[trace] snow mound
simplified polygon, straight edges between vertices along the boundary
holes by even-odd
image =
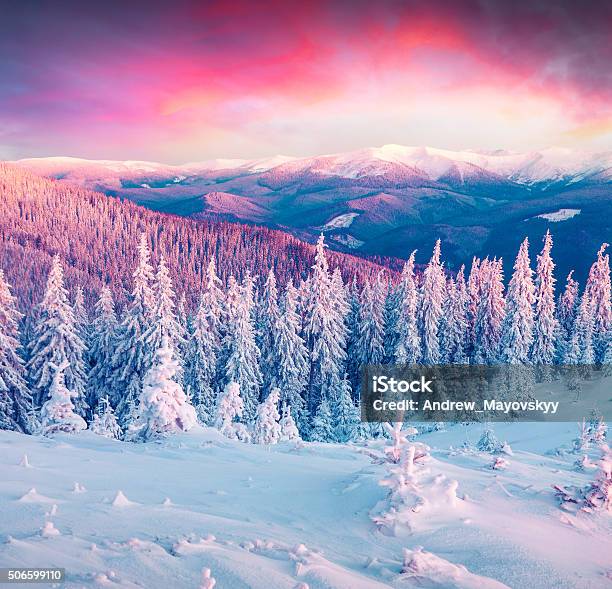
[[[32,487],[29,491],[26,492],[23,496],[18,499],[19,502],[24,503],[42,503],[53,504],[57,502],[57,500],[51,498],[38,493],[36,488]]]
[[[404,549],[404,563],[401,573],[402,580],[413,580],[420,588],[437,589],[446,589],[450,588],[463,589],[508,589],[508,586],[495,580],[470,573],[463,565],[456,565],[434,554],[424,551],[422,547],[417,547],[413,550]]]
[[[120,489],[116,494],[116,495],[112,502],[112,506],[121,508],[124,507],[128,507],[137,504],[129,500]]]
[[[41,536],[45,538],[60,536],[61,535],[58,529],[54,525],[52,521],[46,521],[41,531]]]

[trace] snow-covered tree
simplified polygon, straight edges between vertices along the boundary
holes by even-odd
[[[582,366],[585,368],[593,364],[595,358],[593,344],[594,322],[594,317],[588,291],[586,290],[581,297],[569,342],[566,350],[565,363],[568,364]]]
[[[505,313],[505,307],[502,265],[502,259],[490,261],[486,259],[480,263],[480,297],[474,329],[473,357],[476,364],[491,364],[496,362],[499,356],[499,347]]]
[[[75,322],[75,328],[79,336],[84,343],[86,349],[89,345],[90,322],[85,303],[85,299],[83,289],[81,286],[76,286],[73,307]]]
[[[477,443],[477,447],[479,451],[493,454],[501,452],[502,445],[496,436],[494,432],[493,427],[491,423],[487,423],[480,438]]]
[[[457,281],[449,278],[442,322],[440,339],[441,345],[441,359],[443,363],[452,364],[466,364],[468,360],[467,353],[467,336],[468,332],[467,311],[468,300],[464,274],[464,267],[462,266],[457,276]]]
[[[555,356],[558,333],[558,325],[555,312],[555,279],[553,273],[555,266],[550,253],[553,245],[552,238],[548,230],[544,239],[544,246],[537,258],[535,307],[534,318],[534,334],[533,347],[531,353],[531,360],[534,364],[547,366],[553,364]]]
[[[578,287],[578,282],[573,279],[573,269],[568,275],[566,281],[566,286],[562,294],[560,295],[557,307],[557,320],[559,327],[559,333],[557,345],[556,356],[559,363],[564,363],[571,338],[579,300]]]
[[[588,508],[595,511],[605,511],[612,512],[612,451],[607,444],[600,446],[601,456],[597,464],[598,466],[594,481],[588,486],[585,492],[585,503]]]
[[[280,423],[281,431],[280,441],[298,441],[301,439],[299,431],[291,413],[291,408],[285,403],[282,404]]]
[[[280,312],[278,301],[278,292],[275,275],[270,268],[261,295],[261,299],[257,307],[256,340],[261,356],[261,360],[262,364],[265,368],[262,373],[263,379],[263,387],[264,395],[268,394],[272,387],[276,386],[272,379],[272,368],[276,359],[274,345]]]
[[[468,306],[467,310],[468,330],[468,356],[473,358],[476,335],[475,331],[481,294],[481,259],[474,257],[472,263],[467,283]]]
[[[59,366],[50,361],[48,364],[48,370],[53,372],[51,383],[49,387],[48,399],[46,400],[41,409],[41,433],[44,435],[50,435],[61,432],[66,433],[74,433],[86,429],[87,425],[83,418],[75,413],[72,399],[74,395],[66,386],[65,379],[65,372],[69,366],[68,361],[64,360]]]
[[[89,407],[93,409],[102,397],[107,397],[116,392],[113,383],[113,359],[115,351],[118,324],[111,292],[105,284],[101,289],[99,298],[95,306],[95,311],[90,334],[90,344],[88,355],[91,368],[88,375],[87,392],[87,400]],[[115,406],[119,400],[115,399]]]
[[[253,280],[248,272],[240,289],[236,307],[230,310],[228,328],[224,343],[227,360],[225,366],[226,381],[238,383],[244,404],[244,417],[246,421],[250,421],[254,418],[259,397],[259,393],[262,382],[262,376],[259,365],[260,353],[255,340],[255,330],[253,312]]]
[[[183,374],[183,360],[180,355],[180,351],[184,348],[183,330],[177,319],[175,311],[175,296],[172,282],[167,265],[163,256],[159,261],[153,287],[154,303],[151,324],[142,336],[147,350],[158,350],[162,345],[162,341],[166,338],[178,363],[177,379],[181,383]]]
[[[401,295],[399,317],[397,323],[398,328],[397,345],[395,352],[395,361],[399,363],[412,364],[419,362],[421,357],[421,341],[418,326],[419,292],[414,270],[416,249],[411,254],[403,268],[400,289]]]
[[[601,364],[605,356],[612,327],[612,311],[609,255],[604,253],[609,244],[604,243],[598,252],[597,259],[590,270],[585,290],[589,298],[593,320],[593,345],[594,361]]]
[[[358,359],[361,365],[374,364],[381,364],[384,358],[384,313],[385,289],[381,271],[373,285],[367,280],[361,292],[361,309],[359,321],[359,335],[357,343],[357,349]]]
[[[210,425],[214,419],[214,415],[216,404],[216,388],[219,383],[219,365],[221,353],[222,332],[225,316],[223,307],[225,298],[221,286],[221,282],[217,275],[214,260],[211,259],[207,267],[205,281],[196,315],[192,320],[191,331],[186,347],[184,388],[189,392],[201,422]]]
[[[523,364],[527,362],[533,341],[533,332],[534,322],[533,307],[535,300],[535,291],[533,283],[528,250],[528,241],[526,237],[520,247],[514,266],[514,271],[508,287],[506,302],[506,312],[503,324],[500,348],[500,360],[506,364]]]
[[[38,318],[35,326],[34,337],[30,344],[30,359],[27,365],[28,377],[36,406],[41,406],[49,397],[54,377],[51,365],[64,366],[62,377],[71,392],[76,412],[80,415],[85,415],[86,405],[84,394],[85,378],[85,368],[83,358],[84,344],[77,332],[73,308],[68,299],[67,291],[64,286],[63,268],[59,256],[53,258],[43,299],[37,309]]]
[[[111,404],[107,396],[99,398],[98,411],[94,414],[91,426],[91,431],[98,435],[112,439],[120,439],[122,435],[122,430],[118,423]]]
[[[29,433],[32,429],[29,416],[32,405],[32,399],[25,381],[25,371],[22,360],[19,354],[19,323],[22,317],[16,306],[16,299],[12,294],[10,287],[5,278],[3,270],[0,270],[0,429],[6,429]]]
[[[147,346],[143,336],[152,323],[155,301],[154,294],[152,289],[153,275],[153,269],[150,263],[150,252],[145,234],[142,233],[138,248],[139,261],[133,275],[134,283],[130,303],[118,330],[117,342],[113,362],[116,395],[115,393],[117,413],[121,423],[127,425],[129,418],[130,408],[134,407],[142,389],[142,381],[146,372],[150,367],[152,360],[152,352]]]
[[[435,244],[432,256],[423,274],[423,283],[421,289],[421,298],[419,312],[419,326],[421,338],[422,355],[421,359],[422,363],[431,365],[439,363],[441,358],[440,350],[439,329],[442,316],[445,297],[446,280],[442,264],[440,260],[440,238]]]
[[[280,397],[280,392],[278,388],[274,388],[262,403],[258,405],[253,435],[254,441],[259,444],[270,445],[278,443],[281,438],[281,426],[279,422],[280,416],[278,409],[278,405]]]
[[[300,319],[296,309],[297,305],[297,291],[290,281],[286,288],[282,313],[276,320],[276,325],[273,331],[274,337],[272,350],[273,355],[265,366],[265,371],[270,373],[270,382],[280,389],[280,400],[290,405],[294,416],[297,421],[301,421],[305,407],[302,395],[308,382],[308,372],[309,368],[308,355],[304,340],[299,336],[299,329]]]
[[[330,406],[327,398],[323,398],[318,408],[314,417],[312,430],[310,436],[310,440],[317,442],[330,442],[334,441],[334,431]]]
[[[162,339],[160,348],[155,352],[153,364],[145,376],[135,419],[130,425],[126,435],[131,439],[145,441],[191,429],[197,422],[195,409],[189,402],[185,392],[177,381],[177,374],[179,370],[179,364],[175,357],[175,348],[166,334]]]
[[[240,388],[237,382],[231,382],[226,385],[224,391],[218,396],[214,426],[226,437],[233,439],[237,439],[237,421],[242,418],[244,410],[244,404],[240,394]]]
[[[337,285],[332,282],[324,249],[325,245],[322,234],[317,243],[313,273],[310,277],[308,299],[306,303],[304,326],[305,337],[310,354],[311,366],[307,402],[307,408],[312,412],[317,408],[332,384],[338,381],[346,359],[346,330],[341,310],[346,301]]]
[[[358,407],[353,403],[350,382],[346,374],[332,397],[332,404],[331,408],[332,414],[334,440],[339,442],[344,443],[354,440],[360,423],[360,416]]]

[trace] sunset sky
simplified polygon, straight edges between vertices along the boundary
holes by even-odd
[[[451,148],[531,150],[556,145],[593,149],[612,149],[612,2],[462,1],[441,2],[331,1],[119,2],[0,2],[0,159],[56,155],[114,159],[147,159],[176,163],[220,157],[262,157],[276,154],[305,155],[335,152],[390,143]]]

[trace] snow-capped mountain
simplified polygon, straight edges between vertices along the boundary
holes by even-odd
[[[320,231],[326,231],[331,246],[360,253],[404,257],[415,247],[429,252],[433,241],[440,235],[450,248],[451,263],[490,251],[509,259],[525,233],[538,242],[549,225],[562,240],[568,232],[567,252],[559,270],[570,270],[579,258],[589,259],[601,241],[610,241],[612,232],[608,219],[612,218],[612,152],[582,152],[560,147],[522,153],[503,151],[453,151],[433,148],[389,145],[356,151],[302,158],[282,156],[253,160],[219,159],[175,165],[136,161],[87,160],[75,158],[38,158],[15,162],[39,174],[74,183],[112,195],[120,195],[157,210],[199,218],[219,218],[256,223],[282,229],[312,241]],[[580,209],[582,214],[553,221],[548,215],[562,209]],[[336,221],[351,218],[351,223]]]

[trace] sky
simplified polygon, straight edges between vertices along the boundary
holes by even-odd
[[[391,143],[461,149],[530,151],[555,145],[600,151],[612,148],[612,3],[595,0],[589,2],[521,0],[378,1],[350,0],[226,0],[222,2],[137,0],[93,2],[0,1],[0,159],[60,155],[92,158],[149,160],[178,163],[222,157],[253,158],[280,154],[300,156],[338,152]]]

